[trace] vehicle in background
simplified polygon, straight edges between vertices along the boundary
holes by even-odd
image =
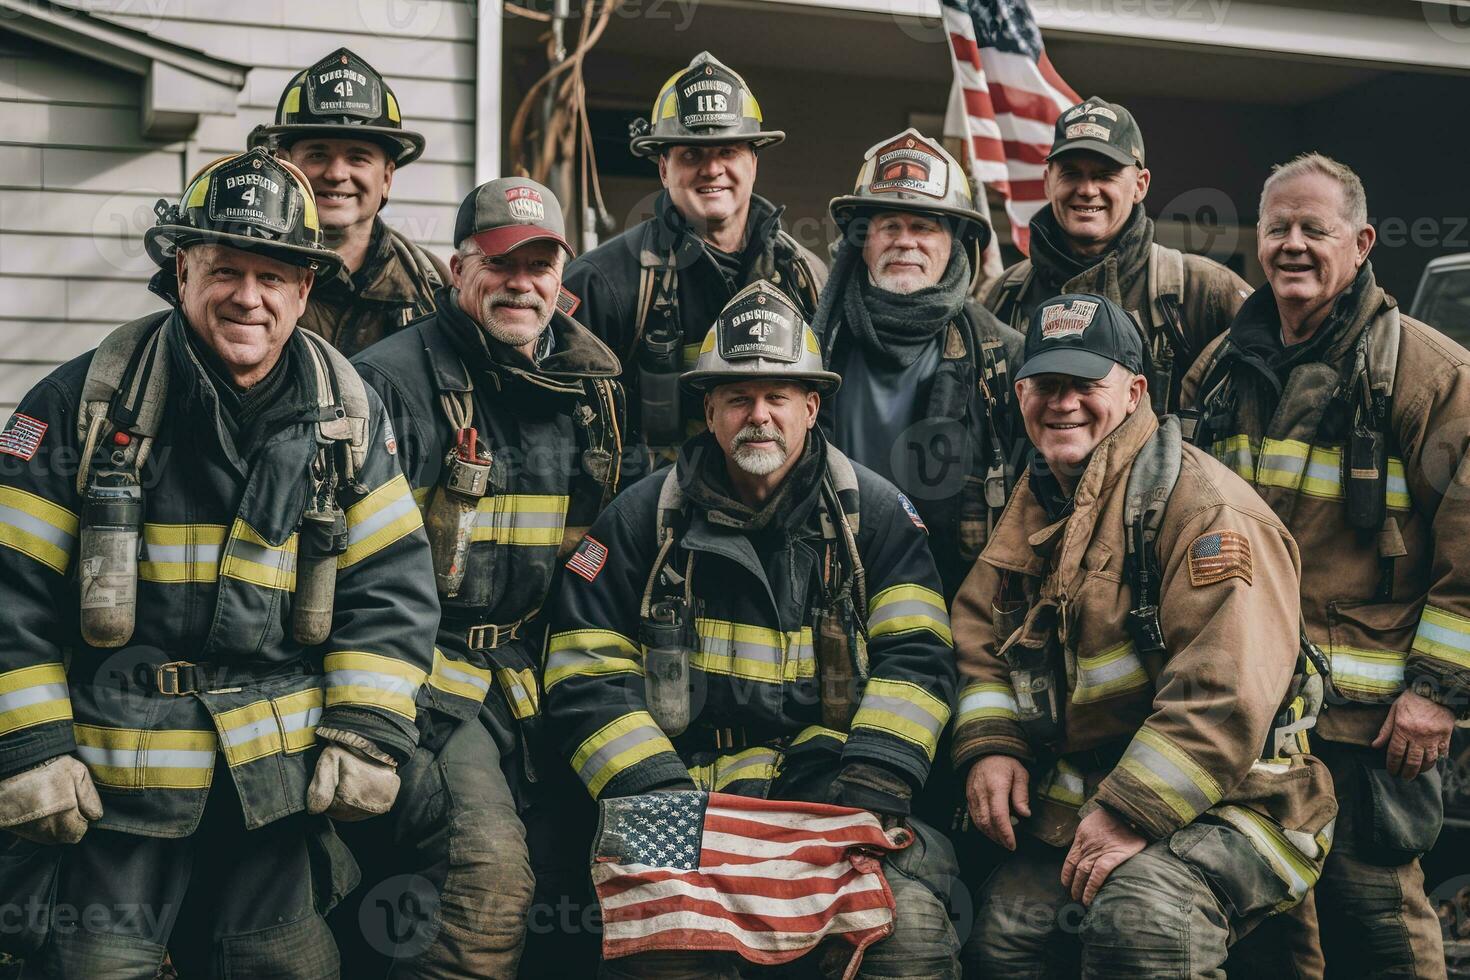
[[[1470,347],[1470,252],[1437,257],[1426,265],[1408,314],[1445,333],[1463,346]]]

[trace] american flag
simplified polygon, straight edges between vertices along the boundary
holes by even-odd
[[[0,432],[0,452],[12,455],[28,461],[32,459],[40,444],[48,427],[47,423],[17,412],[12,415],[3,432]]]
[[[854,973],[863,948],[891,934],[895,901],[878,863],[883,853],[907,846],[912,835],[903,828],[886,833],[872,813],[844,807],[690,791],[648,794],[604,801],[592,872],[604,922],[603,955],[606,960],[652,950],[701,950],[733,952],[757,964],[783,964],[806,954],[826,936],[839,936],[855,948],[847,973]]]
[[[974,178],[1005,196],[1014,241],[1023,254],[1029,254],[1029,221],[1046,202],[1042,178],[1058,115],[1081,100],[1052,67],[1026,0],[941,0],[941,7],[950,42],[959,106],[950,116],[960,122],[948,130],[966,140]]]

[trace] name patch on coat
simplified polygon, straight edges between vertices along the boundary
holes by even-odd
[[[1198,587],[1216,583],[1234,577],[1244,580],[1249,586],[1252,582],[1252,563],[1249,541],[1242,533],[1232,530],[1221,530],[1203,534],[1194,540],[1189,549],[1189,569],[1191,584]]]
[[[596,539],[586,536],[566,563],[566,567],[589,582],[593,582],[603,568],[609,553],[607,548]]]

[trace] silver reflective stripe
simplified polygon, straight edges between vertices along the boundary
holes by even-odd
[[[247,541],[237,537],[231,542],[230,549],[232,555],[236,558],[285,572],[294,572],[296,565],[296,555],[294,551],[284,548],[270,548]]]
[[[349,546],[360,542],[418,507],[410,494],[406,493],[355,525],[349,522],[348,533]]]
[[[0,713],[34,705],[68,699],[69,695],[68,685],[61,683],[46,683],[18,689],[7,694],[0,694]]]
[[[1215,802],[1181,769],[1170,759],[1149,745],[1136,735],[1126,751],[1123,762],[1125,770],[1138,777],[1140,768],[1151,774],[1163,783],[1182,803],[1193,811],[1190,820],[1209,809]],[[1141,779],[1147,784],[1154,782],[1146,778]]]
[[[648,740],[663,737],[661,729],[643,723],[638,727],[606,743],[589,757],[578,770],[579,777],[589,785],[595,776],[617,756],[622,752]]]
[[[874,710],[881,711],[902,718],[915,724],[926,730],[932,738],[937,738],[938,734],[947,718],[937,718],[913,702],[902,698],[878,694],[869,690],[862,696],[859,713]],[[860,724],[855,717],[854,725]]]
[[[999,691],[978,690],[965,693],[959,701],[959,715],[962,720],[969,714],[982,711],[993,714],[1002,712],[1013,718],[1018,716],[1018,707],[1014,695]]]
[[[316,726],[323,710],[320,706],[314,706],[304,710],[281,716],[281,725],[287,733]]]
[[[222,548],[220,544],[205,544],[201,543],[180,545],[171,545],[155,544],[150,542],[146,544],[146,560],[158,563],[183,564],[212,564],[217,565]]]
[[[0,522],[8,525],[54,545],[68,553],[76,540],[75,536],[25,512],[9,506],[0,505]]]
[[[884,623],[896,619],[907,617],[922,617],[930,619],[948,628],[950,624],[948,614],[942,606],[916,600],[901,600],[893,602],[885,603],[872,614],[868,624],[870,632],[875,630]]]
[[[470,685],[484,692],[489,692],[489,682],[477,675],[455,668],[451,662],[446,659],[437,664],[438,673],[449,680]]]
[[[527,511],[495,512],[482,510],[476,513],[476,527],[504,530],[515,528],[542,528],[551,529],[564,527],[565,515],[564,511],[548,512]]]
[[[1260,469],[1293,475],[1299,477],[1304,471],[1307,460],[1296,456],[1274,453],[1266,453],[1261,456]]]
[[[339,668],[327,672],[324,677],[325,688],[366,687],[398,694],[412,698],[417,692],[418,684],[408,679],[389,674],[359,669]]]
[[[1306,470],[1306,476],[1311,479],[1315,479],[1331,484],[1340,489],[1340,467],[1326,463],[1309,461]]]
[[[1428,616],[1423,616],[1420,621],[1417,630],[1417,636],[1462,651],[1470,652],[1470,637],[1459,631],[1431,621]]]
[[[1085,686],[1092,688],[1101,687],[1113,681],[1123,679],[1136,672],[1142,671],[1142,665],[1130,643],[1126,652],[1110,663],[1095,667],[1088,667],[1083,664],[1083,658],[1079,658],[1078,667],[1082,677],[1079,681],[1079,687]]]
[[[89,766],[103,766],[128,769],[145,768],[182,768],[207,769],[213,767],[215,755],[213,751],[170,749],[151,749],[141,751],[135,748],[105,748],[78,744],[75,750],[78,756]]]
[[[234,747],[257,738],[270,734],[275,734],[278,730],[274,715],[268,715],[262,719],[222,731],[220,737],[223,744],[227,747]]]

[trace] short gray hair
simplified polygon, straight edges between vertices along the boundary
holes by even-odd
[[[1318,152],[1308,152],[1300,155],[1286,163],[1273,166],[1272,171],[1264,183],[1259,204],[1259,213],[1264,214],[1266,200],[1273,187],[1290,179],[1313,174],[1324,176],[1337,182],[1341,189],[1343,197],[1343,216],[1357,231],[1368,224],[1366,192],[1360,177],[1347,165]]]

